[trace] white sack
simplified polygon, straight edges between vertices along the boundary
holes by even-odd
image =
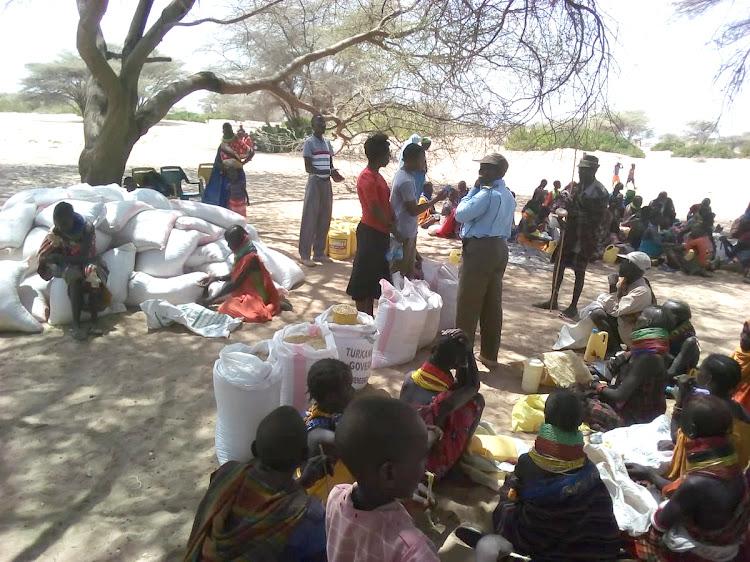
[[[38,268],[38,256],[40,248],[47,235],[49,230],[43,227],[34,227],[28,234],[23,244],[22,254],[22,258],[29,261],[28,270],[30,272],[36,272]]]
[[[249,237],[253,242],[256,242],[261,241],[256,228],[251,224],[248,223],[244,225],[245,230],[247,233]]]
[[[378,333],[373,317],[363,312],[358,312],[357,317],[358,324],[352,325],[343,325],[332,322],[332,306],[315,319],[315,324],[327,326],[333,335],[339,359],[351,368],[353,376],[353,382],[352,386],[356,389],[364,388],[369,380],[373,348],[378,337]]]
[[[168,199],[158,191],[148,188],[139,188],[130,192],[126,192],[125,196],[125,200],[134,201],[141,201],[151,206],[155,209],[167,210],[171,210],[172,208]]]
[[[128,291],[128,285],[131,276],[134,270],[136,254],[136,249],[131,242],[103,253],[102,258],[109,271],[107,283],[107,287],[111,293],[111,303],[123,304],[127,301]]]
[[[663,472],[669,467],[674,451],[658,451],[658,445],[659,441],[671,441],[671,419],[664,414],[647,424],[637,424],[626,427],[617,428],[602,434],[602,443],[609,448],[622,456],[625,463],[636,463]]]
[[[230,333],[242,324],[243,320],[230,317],[207,308],[195,303],[190,303],[179,305],[173,305],[161,299],[150,299],[140,304],[141,310],[146,314],[148,330],[153,330],[163,328],[175,323],[185,326],[191,331],[202,336],[212,338],[229,337]]]
[[[225,261],[232,253],[226,241],[222,238],[215,242],[199,246],[187,259],[185,263],[186,267],[196,267],[204,264]]]
[[[586,347],[590,335],[592,331],[596,327],[589,316],[594,310],[602,308],[601,304],[595,300],[584,308],[580,313],[580,321],[574,324],[566,324],[561,327],[557,341],[553,346],[553,350],[574,349],[581,349]]]
[[[21,248],[26,237],[34,223],[36,212],[36,205],[32,203],[20,203],[10,208],[0,212],[0,248]]]
[[[181,210],[187,215],[192,217],[199,218],[225,229],[235,225],[245,226],[246,221],[244,217],[234,212],[219,206],[206,204],[201,202],[181,200],[171,200],[172,208]]]
[[[19,287],[18,292],[19,297],[25,309],[29,311],[34,318],[40,323],[47,322],[49,311],[48,301],[46,296],[49,290],[50,281],[46,281],[36,274],[23,281]]]
[[[70,199],[84,200],[94,202],[100,202],[105,203],[109,202],[124,201],[127,191],[115,183],[103,186],[91,186],[86,183],[82,183],[67,188],[67,194]]]
[[[170,233],[165,249],[161,250],[149,250],[138,253],[136,259],[135,270],[146,273],[155,277],[168,278],[184,274],[185,261],[197,247],[201,232],[180,230],[175,228]]]
[[[53,278],[50,283],[49,311],[48,320],[49,324],[55,326],[67,325],[72,323],[73,317],[72,305],[68,296],[68,286],[66,281],[61,278]],[[101,317],[111,314],[125,312],[126,308],[122,302],[116,302],[112,301],[109,306],[97,315]],[[90,313],[83,311],[81,317],[82,321],[90,319]]]
[[[100,230],[96,230],[95,237],[95,255],[101,255],[107,251],[111,246],[112,240],[112,236],[109,234]]]
[[[26,261],[18,261],[2,260],[0,264],[0,332],[10,332],[14,331],[38,333],[43,330],[41,325],[22,304],[19,297],[19,286],[28,266]]]
[[[37,188],[29,189],[16,193],[9,198],[3,206],[3,210],[9,209],[19,204],[26,203],[30,203],[39,208],[43,208],[64,199],[68,199],[67,189],[62,187],[55,188]]]
[[[202,234],[202,235],[197,245],[204,245],[218,240],[223,237],[225,230],[202,219],[188,216],[184,216],[177,219],[174,228],[187,231],[196,231]]]
[[[152,209],[153,207],[141,201],[115,201],[105,203],[102,222],[98,228],[111,234],[120,231],[135,216],[141,212]]]
[[[113,236],[113,243],[118,246],[129,242],[133,242],[138,252],[149,250],[159,250],[164,249],[175,222],[181,216],[179,212],[154,209],[141,212],[127,222],[123,228]]]
[[[438,291],[438,282],[440,270],[444,263],[427,258],[423,258],[422,265],[422,271],[424,279],[428,284],[433,293]]]
[[[252,346],[240,343],[227,345],[221,351],[214,365],[213,378],[214,391],[217,407],[217,419],[215,433],[215,443],[217,458],[220,465],[232,460],[246,462],[253,458],[251,447],[256,435],[258,426],[264,417],[280,405],[280,396],[282,377],[282,371],[268,359],[270,350],[270,341],[264,341]]]
[[[295,261],[283,254],[269,247],[263,242],[254,242],[258,255],[274,281],[287,290],[291,290],[305,281],[305,274]]]
[[[406,280],[408,290],[401,292],[385,280],[380,280],[381,296],[379,300],[376,319],[376,325],[380,334],[373,351],[372,368],[378,368],[399,365],[410,361],[415,357],[418,346],[420,336],[424,328],[428,313],[426,303],[423,298],[411,289],[411,283]]]
[[[440,329],[440,321],[443,304],[441,296],[435,292],[431,291],[426,281],[418,281],[412,281],[415,291],[425,300],[427,307],[427,316],[424,327],[419,338],[418,348],[422,348],[431,344],[435,339]]]
[[[613,500],[613,511],[620,530],[628,532],[632,536],[636,536],[646,533],[650,526],[650,514],[657,509],[658,505],[656,501],[648,490],[632,481],[628,474],[623,461],[620,455],[602,445],[588,444],[583,447],[586,455],[597,467],[601,478]]]
[[[137,272],[132,275],[128,285],[128,297],[126,301],[126,306],[137,307],[143,302],[150,299],[163,299],[173,304],[182,304],[194,302],[203,294],[203,287],[198,285],[206,278],[206,274],[198,272],[186,274],[167,279],[156,278],[142,272]]]
[[[209,285],[208,290],[208,298],[213,299],[222,291],[228,282],[224,281],[214,281]],[[222,302],[228,299],[232,295],[229,293],[214,302]]]
[[[104,206],[102,202],[93,202],[77,200],[67,200],[66,202],[70,204],[76,213],[81,215],[83,219],[91,222],[96,227],[102,219]],[[45,208],[45,209],[38,213],[34,222],[35,226],[41,226],[50,229],[54,226],[53,214],[58,202]]]
[[[436,292],[441,296],[443,303],[440,316],[440,330],[452,329],[456,327],[455,323],[456,319],[459,277],[458,268],[452,264],[441,264],[437,276],[437,287]]]
[[[223,277],[231,273],[232,267],[227,261],[222,261],[224,262],[219,262],[204,264],[193,269],[196,271],[201,271],[206,273],[214,277]]]
[[[302,414],[307,408],[307,375],[310,368],[316,361],[326,358],[339,359],[334,337],[330,330],[325,326],[308,323],[302,323],[285,327],[274,334],[271,347],[271,358],[276,361],[283,375],[281,387],[281,405],[293,405]],[[319,336],[325,339],[326,349],[316,349],[306,344],[297,344],[285,342],[286,337],[299,335],[312,336]]]

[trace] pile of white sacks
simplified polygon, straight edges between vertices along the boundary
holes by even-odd
[[[126,307],[138,307],[147,299],[163,299],[173,304],[195,302],[204,292],[199,284],[209,274],[219,276],[230,273],[234,257],[224,239],[224,231],[234,225],[244,226],[256,245],[259,254],[278,288],[288,290],[304,281],[304,273],[294,261],[260,242],[257,232],[242,216],[223,208],[192,201],[170,200],[154,190],[140,188],[130,193],[116,184],[95,187],[81,184],[66,188],[38,188],[15,193],[0,210],[0,331],[42,332],[42,324],[63,325],[72,322],[72,312],[65,280],[44,281],[37,273],[39,248],[53,224],[53,211],[56,204],[64,200],[96,227],[96,251],[109,268],[108,288],[112,294],[111,305],[105,313],[125,312]],[[217,282],[209,291],[214,294],[221,288]]]

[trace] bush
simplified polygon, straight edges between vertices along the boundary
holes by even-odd
[[[207,114],[199,113],[183,110],[170,111],[166,116],[165,119],[182,121],[195,122],[206,123],[208,118]]]
[[[663,141],[658,143],[651,148],[651,151],[672,151],[684,148],[686,144],[684,140],[677,140],[675,141]]]
[[[640,148],[634,145],[626,139],[615,135],[609,131],[599,131],[588,129],[577,131],[575,135],[566,130],[555,131],[543,126],[536,125],[529,127],[519,126],[510,133],[505,144],[505,149],[524,151],[544,150],[544,151],[562,148],[575,148],[586,151],[602,151],[622,154],[638,158],[644,158],[645,154]]]
[[[722,144],[705,144],[697,144],[689,145],[673,150],[672,157],[679,157],[694,158],[696,157],[729,159],[739,157],[730,147]]]
[[[41,103],[22,94],[14,93],[0,93],[0,112],[33,113],[60,114],[66,114],[73,113],[80,115],[79,111],[70,106],[63,104],[54,105]]]
[[[265,125],[258,129],[249,132],[255,144],[255,148],[257,152],[280,153],[291,152],[299,150],[305,139],[312,134],[311,121],[309,118],[301,117],[283,123],[280,125]]]

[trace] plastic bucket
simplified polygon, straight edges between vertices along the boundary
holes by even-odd
[[[328,240],[328,248],[329,256],[334,259],[341,260],[349,259],[352,255],[352,234],[350,230],[345,230],[344,227],[339,227],[334,230],[329,231]]]
[[[449,258],[449,262],[454,265],[458,266],[462,257],[462,250],[456,249],[455,249],[450,252]]]
[[[615,263],[619,254],[619,248],[613,245],[609,245],[605,250],[603,256],[603,261],[607,263]]]
[[[536,394],[538,390],[540,382],[544,369],[544,365],[541,360],[533,358],[524,361],[524,367],[521,386],[524,393],[529,394]]]

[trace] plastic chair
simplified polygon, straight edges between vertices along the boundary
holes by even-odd
[[[197,181],[191,181],[180,166],[165,166],[161,168],[161,175],[168,184],[173,187],[173,191],[176,196],[183,200],[187,200],[191,197],[202,197],[204,187],[204,183],[202,177]],[[191,185],[197,185],[197,191],[189,191],[185,192],[182,188],[183,181]]]
[[[152,167],[132,167],[131,170],[131,175],[138,187],[149,187],[144,185],[144,179],[146,175],[150,172],[156,173],[156,169]]]
[[[212,163],[201,163],[198,167],[197,175],[203,180],[203,184],[204,186],[208,184],[210,179],[211,173],[212,173],[214,164]]]

